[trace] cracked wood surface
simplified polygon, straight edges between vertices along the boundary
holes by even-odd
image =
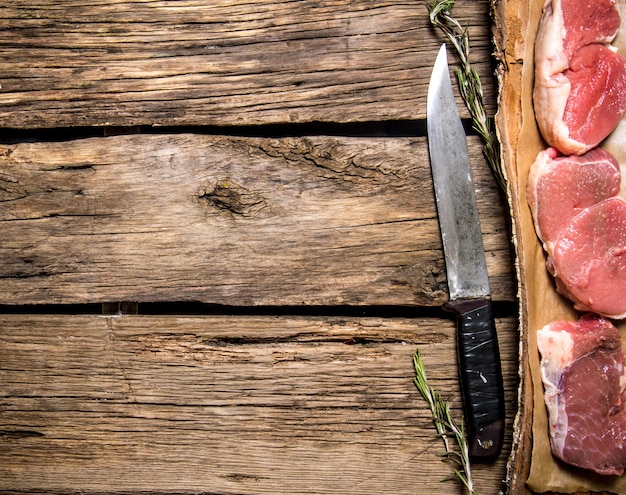
[[[56,143],[25,143],[0,147],[0,227],[4,235],[0,248],[0,304],[70,304],[115,301],[194,301],[231,305],[356,305],[439,306],[447,299],[444,266],[425,138],[376,138],[310,137],[277,139],[222,137],[185,134],[117,136]],[[470,139],[493,298],[497,301],[514,301],[515,289],[505,213],[493,180],[481,156],[479,138]]]
[[[429,25],[426,3],[416,2],[358,0],[310,1],[229,0],[225,1],[187,0],[113,0],[105,2],[93,0],[11,0],[0,4],[0,127],[13,128],[138,125],[243,125],[277,123],[344,122],[416,119],[425,118],[426,90],[434,57],[442,39]],[[472,43],[471,59],[484,81],[491,115],[495,112],[495,88],[492,76],[489,0],[466,1],[454,7],[454,15],[469,31]]]
[[[444,445],[436,436],[430,412],[411,381],[413,352],[420,348],[432,384],[452,401],[453,415],[460,416],[460,395],[456,373],[454,321],[426,318],[222,316],[134,316],[0,315],[0,485],[3,493],[229,493],[370,494],[462,493],[458,480],[441,481],[452,473],[452,466],[439,459]],[[497,494],[505,475],[506,453],[510,446],[515,400],[517,342],[514,317],[497,320],[506,386],[507,440],[503,455],[492,465],[474,466],[476,488],[484,495]]]
[[[425,137],[401,137],[423,134],[428,79],[442,36],[429,26],[426,4],[391,1],[143,0],[17,0],[0,2],[0,307],[0,493],[172,494],[405,494],[464,493],[442,453],[427,407],[413,384],[412,354],[420,348],[433,386],[451,400],[456,418],[461,415],[453,319],[438,308],[448,297]],[[497,322],[506,392],[506,446],[494,465],[474,465],[476,487],[482,495],[496,495],[504,486],[516,410],[518,335],[514,304],[516,293],[507,211],[485,163],[477,136],[469,139],[492,292],[500,317]],[[453,15],[470,30],[472,59],[484,85],[489,115],[495,114],[496,85],[492,75],[489,0],[457,1]],[[274,135],[365,133],[373,137],[237,137],[229,134]],[[137,134],[151,126],[166,126],[160,134]],[[451,68],[459,62],[450,49]]]

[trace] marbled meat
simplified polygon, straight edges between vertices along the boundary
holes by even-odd
[[[620,19],[614,0],[546,0],[535,43],[535,80],[533,94],[536,119],[540,130],[547,143],[564,154],[582,154],[595,147],[615,129],[626,109],[626,59],[619,55],[611,44],[619,29]]]
[[[585,314],[576,322],[555,320],[537,332],[538,347],[541,357],[541,366],[545,403],[548,411],[551,448],[554,455],[569,464],[605,475],[622,475],[626,466],[626,410],[624,406],[626,377],[624,373],[624,358],[619,331],[607,320],[591,314]]]

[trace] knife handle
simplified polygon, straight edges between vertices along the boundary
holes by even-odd
[[[457,324],[457,337],[459,364],[470,455],[474,460],[491,461],[499,455],[503,444],[505,416],[503,382],[497,334],[490,300],[485,298],[453,300],[445,304],[443,308],[456,314]]]

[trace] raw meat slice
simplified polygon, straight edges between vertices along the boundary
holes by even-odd
[[[581,156],[561,156],[555,148],[549,148],[540,152],[531,167],[527,184],[527,198],[532,213],[537,234],[547,254],[547,269],[555,277],[557,291],[574,302],[575,308],[582,311],[592,311],[610,318],[626,319],[626,201],[620,196],[621,168],[613,156],[605,149],[595,148]]]
[[[589,207],[573,218],[569,225],[561,231],[548,258],[548,268],[555,278],[558,292],[572,300],[576,309],[583,311],[593,311],[607,317],[618,319],[626,318],[626,202],[620,197],[612,197]]]
[[[531,167],[527,187],[527,197],[533,216],[537,233],[547,251],[551,253],[553,245],[562,229],[569,225],[572,219],[584,209],[604,199],[618,195],[620,190],[621,174],[620,166],[611,154],[600,148],[596,148],[581,156],[561,156],[555,148],[549,148],[540,152]]]
[[[545,404],[548,411],[551,448],[554,455],[569,464],[605,475],[622,475],[626,466],[626,410],[623,406],[626,378],[624,374],[624,356],[621,345],[620,333],[609,321],[590,314],[582,316],[578,322],[560,321],[550,323],[536,333],[540,355]]]
[[[533,96],[537,123],[546,142],[566,154],[582,154],[599,144],[615,128],[626,108],[626,61],[608,45],[614,38],[619,28],[620,20],[614,0],[592,0],[588,2],[577,0],[546,0],[535,43],[535,82]],[[596,74],[591,86],[585,78]],[[612,82],[606,83],[604,79],[609,74]],[[579,129],[579,122],[586,124]]]

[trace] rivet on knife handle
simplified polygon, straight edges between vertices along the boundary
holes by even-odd
[[[500,453],[504,436],[504,417],[503,384],[497,336],[491,304],[488,299],[453,300],[444,305],[444,309],[455,313],[458,327],[457,336],[459,363],[464,406],[466,413],[470,454],[472,458],[494,459]]]

